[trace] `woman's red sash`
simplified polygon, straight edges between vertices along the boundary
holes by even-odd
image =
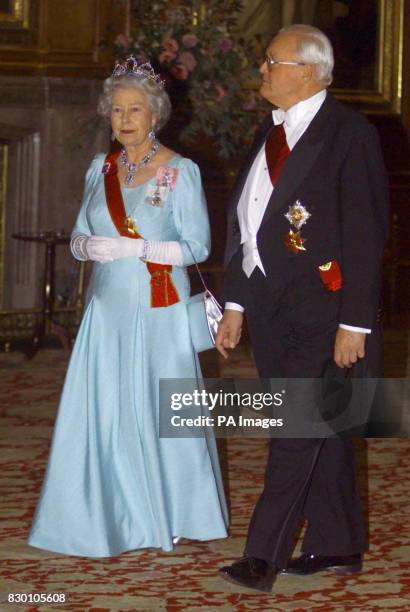
[[[120,235],[137,239],[142,237],[137,231],[135,223],[127,217],[121,192],[120,184],[118,178],[118,173],[117,160],[119,152],[107,154],[103,168],[106,200],[109,212],[113,222]],[[175,287],[171,276],[172,270],[172,265],[168,265],[146,262],[147,268],[151,276],[151,307],[166,307],[179,302],[179,297]]]

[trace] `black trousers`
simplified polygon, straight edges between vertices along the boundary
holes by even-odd
[[[302,548],[303,552],[326,555],[346,555],[362,552],[368,546],[357,483],[355,460],[351,438],[334,436],[326,439],[285,439],[275,438],[271,440],[263,490],[252,515],[244,554],[263,559],[278,569],[284,568],[292,552],[295,534],[302,519],[307,519],[308,524]],[[256,269],[247,282],[249,298],[246,307],[247,320],[255,359],[259,374],[263,378],[317,378],[322,376],[325,367],[333,358],[335,336],[338,326],[339,294],[324,289],[319,276],[302,277],[279,296],[272,296],[268,280]],[[366,339],[366,357],[353,367],[355,376],[379,376],[381,365],[380,338],[376,329]]]

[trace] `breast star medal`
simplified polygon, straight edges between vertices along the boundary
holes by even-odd
[[[291,227],[285,239],[285,246],[293,252],[297,253],[301,251],[307,251],[303,243],[307,240],[301,236],[300,228],[304,225],[311,215],[298,199],[293,205],[289,206],[288,212],[284,215],[287,219],[293,228]]]

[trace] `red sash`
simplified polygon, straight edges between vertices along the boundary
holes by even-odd
[[[119,155],[119,151],[106,155],[105,162],[103,168],[106,200],[109,212],[113,222],[120,235],[137,239],[142,237],[138,232],[134,223],[127,217],[122,196],[118,175],[117,159]],[[151,276],[151,307],[166,307],[179,302],[179,297],[171,277],[172,269],[172,265],[166,265],[146,262],[147,268]]]

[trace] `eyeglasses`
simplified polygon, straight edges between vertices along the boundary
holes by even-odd
[[[267,65],[269,71],[271,71],[273,66],[276,65],[287,65],[298,66],[305,65],[307,64],[303,62],[289,61],[285,61],[275,60],[267,56],[265,56],[265,61]]]

